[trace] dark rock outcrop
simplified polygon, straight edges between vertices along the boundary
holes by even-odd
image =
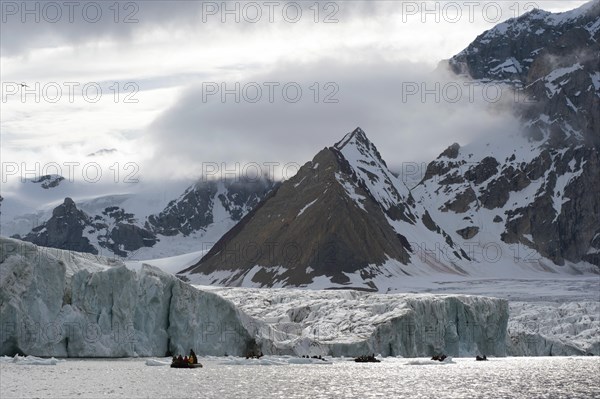
[[[98,250],[91,244],[88,238],[84,237],[84,229],[92,224],[89,216],[77,208],[74,202],[71,198],[65,198],[64,202],[53,210],[52,216],[48,221],[32,230],[24,239],[37,245],[89,253],[97,254]]]
[[[55,208],[50,219],[34,229],[22,239],[41,246],[97,254],[103,249],[108,249],[117,256],[127,256],[129,251],[134,251],[144,247],[149,247],[156,243],[156,236],[151,232],[136,225],[132,214],[128,214],[122,209],[115,206],[106,208],[101,215],[97,215],[93,218],[78,208],[72,198],[66,198],[64,203]],[[96,237],[97,242],[90,242],[89,237]]]
[[[495,158],[489,156],[484,158],[475,166],[467,170],[464,175],[466,179],[478,185],[486,181],[490,178],[498,173],[498,169],[499,163]]]
[[[442,211],[446,211],[450,210],[456,213],[463,213],[470,209],[473,202],[477,199],[476,195],[474,191],[471,187],[467,187],[464,191],[456,195],[452,200],[447,202],[442,209]]]
[[[61,182],[65,180],[66,179],[62,176],[58,175],[44,175],[30,181],[33,183],[39,183],[42,188],[47,189],[53,188],[58,186]]]
[[[470,226],[456,231],[459,235],[465,239],[470,239],[474,237],[478,234],[479,230],[479,227],[475,226]]]

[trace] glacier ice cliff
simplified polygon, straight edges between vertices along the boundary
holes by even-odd
[[[221,288],[207,288],[229,299],[252,317],[265,323],[259,330],[257,341],[265,354],[355,356],[359,354],[373,353],[388,356],[417,357],[443,353],[452,356],[473,356],[478,353],[504,357],[506,353],[506,338],[508,315],[508,304],[506,300],[479,296],[416,294],[380,294],[351,290],[324,290]]]
[[[476,295],[432,294],[380,294],[351,290],[252,289],[242,288],[194,287],[152,266],[145,265],[137,270],[128,269],[122,262],[93,255],[40,247],[30,243],[0,237],[0,355],[20,354],[62,357],[105,357],[164,356],[167,352],[186,353],[191,347],[200,355],[243,355],[253,350],[267,354],[352,356],[369,353],[410,357],[443,353],[453,356],[472,356],[476,354],[526,356],[599,354],[600,304],[592,300],[563,303],[516,302]]]
[[[558,302],[540,302],[536,303],[520,302],[511,302],[509,307],[511,316],[508,325],[508,331],[507,354],[513,356],[563,356],[586,355],[600,355],[600,302],[596,301]]]
[[[81,357],[108,357],[163,356],[169,351],[176,353],[186,353],[193,347],[199,354],[214,355],[241,355],[254,348],[253,334],[245,327],[257,325],[230,302],[212,293],[198,290],[172,276],[150,266],[144,266],[137,272],[126,268],[121,262],[90,255],[40,247],[17,240],[0,238],[0,318],[1,322],[0,355],[11,355],[17,353],[40,356]]]

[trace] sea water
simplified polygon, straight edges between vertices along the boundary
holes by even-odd
[[[327,362],[286,357],[266,357],[259,360],[231,358],[199,358],[204,365],[202,369],[171,369],[165,359],[70,359],[51,365],[31,365],[5,358],[0,363],[0,397],[4,399],[25,397],[48,398],[404,398],[600,398],[600,357],[532,357],[494,358],[481,362],[468,358],[453,359],[442,363],[425,359],[384,358],[381,363],[356,363],[349,359],[331,359]]]

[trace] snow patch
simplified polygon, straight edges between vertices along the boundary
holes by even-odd
[[[306,210],[307,209],[312,205],[317,202],[318,198],[309,203],[300,210],[296,217],[298,217],[303,214]]]

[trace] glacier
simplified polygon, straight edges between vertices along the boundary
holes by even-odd
[[[259,331],[257,341],[265,354],[304,355],[356,356],[360,354],[377,354],[384,356],[418,357],[445,354],[452,356],[474,356],[479,353],[503,357],[506,353],[506,329],[508,317],[508,302],[502,299],[465,295],[401,294],[381,294],[352,290],[251,289],[247,288],[230,288],[198,287],[212,290],[232,301],[252,317],[265,323]]]
[[[164,356],[168,353],[186,353],[192,348],[201,356],[242,356],[251,351],[260,351],[267,355],[301,356],[306,355],[351,356],[374,353],[383,356],[419,357],[442,353],[456,357],[484,354],[489,356],[600,355],[600,302],[592,290],[598,285],[598,279],[537,281],[535,290],[527,281],[484,280],[429,283],[405,281],[407,293],[384,294],[355,290],[266,289],[193,286],[154,266],[137,262],[124,262],[94,255],[41,247],[14,239],[0,237],[0,355],[22,355],[52,357],[131,357]],[[166,259],[156,264],[166,269],[173,268]]]
[[[256,326],[230,302],[212,293],[198,290],[155,267],[144,265],[138,270],[130,270],[122,262],[87,254],[40,247],[14,239],[0,238],[0,318],[2,325],[0,340],[0,355],[24,354],[39,356],[72,357],[117,357],[164,356],[169,350],[173,353],[186,353],[193,347],[199,354],[214,355],[241,355],[253,348],[253,333],[245,326]]]
[[[457,356],[479,353],[501,356],[505,354],[508,311],[507,300],[461,295],[402,294],[386,295],[354,291],[252,290],[225,290],[192,286],[150,265],[129,268],[122,262],[93,255],[40,247],[14,239],[0,238],[0,318],[2,322],[0,341],[0,355],[24,354],[38,356],[71,357],[118,357],[163,356],[167,353],[187,353],[191,347],[200,355],[243,355],[251,351],[261,351],[266,354],[355,356],[366,353],[375,353],[387,356],[428,356],[437,352]],[[238,306],[228,299],[237,294]]]

